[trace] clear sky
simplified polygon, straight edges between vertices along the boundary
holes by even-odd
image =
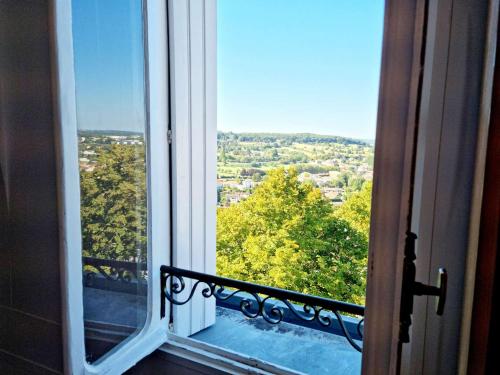
[[[144,131],[145,127],[144,62],[142,5],[140,0],[73,0],[73,26],[78,128],[84,130],[109,130]]]
[[[383,27],[383,0],[217,0],[218,50],[218,130],[258,132],[308,132],[346,136],[367,139],[374,139]],[[78,120],[80,129],[143,131],[145,122],[144,97],[144,60],[141,0],[73,0],[73,23]]]
[[[228,131],[271,132],[309,132],[371,139],[375,137],[376,116],[383,27],[384,0],[218,0],[218,70],[218,129]]]

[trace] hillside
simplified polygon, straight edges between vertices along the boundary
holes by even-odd
[[[356,139],[330,135],[322,135],[310,133],[250,133],[246,132],[240,133],[218,131],[218,140],[238,140],[244,142],[266,142],[297,143],[336,143],[348,145],[351,144],[370,146],[370,142]]]
[[[246,133],[218,132],[218,161],[217,166],[218,178],[219,206],[225,206],[246,199],[257,184],[262,180],[269,170],[281,167],[294,167],[299,171],[301,180],[308,180],[316,186],[320,187],[325,196],[333,202],[341,203],[349,191],[358,191],[366,180],[371,180],[373,163],[373,146],[365,141],[335,136],[320,135],[307,133],[293,134],[269,133]]]

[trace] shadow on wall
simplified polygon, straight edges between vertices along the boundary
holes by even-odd
[[[56,163],[54,128],[50,28],[50,1],[33,1],[1,0],[0,5],[0,245],[0,368],[0,373],[21,373],[26,367],[38,369],[26,373],[37,373],[48,369],[59,372],[63,371],[59,253]]]

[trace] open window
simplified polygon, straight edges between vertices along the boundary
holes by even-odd
[[[280,323],[286,314],[296,315],[296,322],[312,321],[337,331],[362,361],[365,372],[384,369],[395,371],[400,358],[398,353],[402,267],[414,165],[416,125],[419,111],[419,92],[422,88],[423,47],[427,12],[424,2],[406,1],[386,1],[385,11],[374,167],[367,295],[367,307],[267,286],[216,277],[217,137],[217,2],[213,0],[118,0],[112,1],[63,0],[54,3],[56,66],[59,129],[60,179],[63,292],[65,353],[67,373],[121,373],[158,348],[187,358],[193,352],[206,363],[229,364],[227,368],[249,371],[255,366],[277,372],[288,373],[287,369],[204,343],[192,336],[216,323],[216,301],[228,300],[238,289],[245,292],[237,301],[236,308],[249,318],[259,317],[271,323]],[[115,196],[128,197],[122,206],[112,205]],[[126,310],[133,319],[125,319],[118,313]],[[115,157],[125,160],[117,164]]]
[[[56,71],[59,109],[60,194],[63,225],[62,237],[65,310],[65,362],[67,373],[121,373],[165,342],[168,329],[168,320],[160,318],[159,267],[170,262],[169,129],[167,9],[165,1],[92,1],[69,0],[54,3],[55,37],[57,56]]]
[[[301,63],[316,73],[315,79],[343,84],[330,78],[343,69],[333,62],[328,66],[313,63],[301,54],[300,42],[307,46],[306,51],[317,59],[328,59],[327,49],[343,48],[351,55],[356,48],[346,46],[348,38],[327,37],[329,43],[319,46],[309,40],[333,31],[326,26],[330,21],[343,25],[344,30],[336,30],[337,35],[347,32],[360,35],[360,44],[366,43],[363,57],[373,63],[369,68],[378,77],[379,57],[383,53],[379,121],[373,116],[373,126],[377,122],[374,189],[375,208],[372,219],[377,232],[370,237],[371,259],[381,265],[373,272],[381,272],[373,282],[385,281],[392,291],[383,297],[391,303],[372,308],[373,316],[380,314],[386,321],[387,330],[382,334],[387,345],[398,341],[388,327],[399,321],[397,301],[399,279],[387,279],[400,274],[402,259],[395,254],[403,249],[409,192],[418,82],[422,62],[418,59],[422,40],[423,9],[414,4],[386,3],[385,15],[407,20],[405,28],[399,29],[386,18],[383,51],[381,40],[363,35],[361,22],[374,24],[373,34],[382,34],[384,9],[382,2],[377,5],[358,5],[364,14],[349,13],[350,5],[331,2],[312,5],[306,2],[282,3],[218,1],[217,7],[224,16],[217,20],[217,42],[228,38],[239,48],[232,56],[213,42],[213,18],[203,18],[201,2],[193,1],[180,4],[175,2],[172,11],[171,70],[173,121],[173,159],[187,164],[173,164],[173,192],[185,200],[173,199],[174,226],[184,223],[192,235],[187,238],[174,229],[173,264],[162,269],[166,303],[172,306],[173,328],[169,343],[192,346],[217,353],[228,351],[240,353],[239,361],[257,358],[272,366],[270,371],[278,371],[279,366],[312,373],[333,367],[326,360],[323,367],[319,358],[334,358],[343,363],[345,371],[360,371],[363,343],[364,290],[355,304],[347,279],[356,285],[362,278],[367,264],[360,250],[359,269],[349,258],[361,247],[367,256],[367,243],[350,224],[340,227],[344,221],[314,221],[326,225],[317,231],[303,231],[304,236],[315,239],[317,260],[309,260],[309,269],[304,268],[292,246],[300,247],[289,234],[284,226],[297,224],[290,221],[280,227],[265,219],[261,212],[275,209],[274,202],[282,199],[282,206],[294,201],[269,187],[262,176],[254,178],[253,174],[273,174],[272,169],[280,166],[280,154],[290,156],[281,175],[284,181],[297,189],[289,192],[306,195],[309,191],[287,169],[306,154],[332,154],[345,160],[341,166],[328,166],[324,156],[311,156],[310,162],[321,172],[305,173],[327,184],[339,172],[354,165],[346,151],[358,154],[360,171],[371,172],[363,153],[369,157],[374,148],[367,142],[310,134],[285,137],[274,134],[252,134],[218,133],[217,164],[214,150],[207,154],[208,146],[214,148],[213,102],[207,89],[212,87],[214,57],[208,53],[217,46],[220,60],[229,61],[221,68],[231,72],[218,77],[218,100],[227,93],[222,91],[235,82],[225,82],[238,75],[248,82],[242,89],[245,93],[230,91],[235,101],[223,101],[233,112],[241,108],[237,101],[248,101],[247,112],[232,120],[249,122],[257,118],[252,112],[265,112],[268,104],[284,115],[289,110],[307,125],[301,129],[290,121],[290,133],[318,132],[301,117],[301,110],[317,120],[322,116],[303,109],[314,107],[305,97],[310,94],[325,106],[336,107],[307,84],[300,86],[302,69],[295,69]],[[207,239],[206,234],[214,235],[213,221],[216,202],[224,210],[232,211],[233,215],[224,215],[227,222],[249,221],[248,225],[224,227],[233,237],[218,230],[227,241],[238,244],[238,251],[219,251],[217,260],[240,269],[214,277],[214,238]],[[330,189],[311,189],[312,194],[322,191],[316,207],[325,216],[330,215],[331,205],[342,205],[345,189],[334,186]],[[360,63],[357,77],[349,78],[359,83],[358,104],[365,112],[373,103],[363,100],[362,88],[370,82],[378,93],[378,79],[373,83],[365,65]],[[330,260],[337,256],[350,265],[344,280],[331,276],[341,268]],[[262,72],[259,68],[273,58],[282,60],[279,69]],[[341,247],[321,230],[345,233]],[[269,272],[288,282],[278,286],[265,281]],[[286,266],[279,268],[279,250],[284,264],[294,264],[298,277],[286,272]],[[288,357],[302,363],[294,368],[291,361],[279,360],[288,344],[297,350],[287,349]],[[326,340],[314,347],[314,340],[299,340],[311,332]],[[302,90],[302,100],[296,99],[297,109],[282,105]],[[279,233],[261,236],[262,224],[256,221],[263,221]],[[333,298],[326,284],[335,285],[336,291],[347,290],[343,297]],[[262,122],[269,128],[260,132],[271,133],[277,130],[272,118]],[[298,357],[304,343],[317,356]],[[203,171],[198,162],[203,158],[207,179],[189,173]],[[290,91],[273,96],[268,92],[281,85]],[[218,166],[218,192],[214,193],[214,165]],[[396,43],[397,37],[405,40],[399,51],[390,42]],[[333,202],[322,205],[326,193],[331,194]],[[326,25],[321,31],[311,26],[314,22]],[[297,215],[299,222],[316,218]],[[288,340],[282,331],[289,331],[295,339]],[[320,287],[313,282],[315,278],[324,281]],[[205,233],[199,233],[199,224],[204,224]],[[375,134],[365,134],[365,139],[373,139]],[[258,201],[256,194],[269,195]],[[252,255],[233,257],[238,252]],[[247,318],[256,318],[257,323],[249,323]],[[176,185],[176,172],[185,179],[178,180]],[[342,100],[351,94],[347,88]],[[234,209],[240,200],[242,210]],[[377,332],[371,339],[381,340]],[[378,297],[372,295],[373,307]],[[333,247],[348,251],[331,251]],[[275,337],[266,333],[278,331]],[[327,241],[326,251],[320,247]],[[396,91],[404,94],[393,97]],[[384,88],[392,93],[384,95]],[[295,207],[288,207],[290,215]],[[366,49],[376,50],[371,55]],[[212,327],[197,333],[214,323]]]

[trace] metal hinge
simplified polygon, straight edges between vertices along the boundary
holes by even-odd
[[[411,316],[413,312],[413,299],[415,295],[421,296],[423,295],[438,296],[436,308],[437,315],[442,315],[444,311],[444,307],[446,299],[447,285],[447,271],[443,268],[439,268],[438,279],[438,286],[434,286],[428,285],[415,281],[416,273],[416,267],[414,262],[416,259],[415,246],[417,235],[408,231],[405,243],[405,253],[403,269],[403,275],[400,316],[400,330],[399,339],[401,343],[409,343],[409,329],[412,323]]]
[[[167,131],[167,140],[169,144],[172,144],[172,131],[173,130],[169,129]]]

